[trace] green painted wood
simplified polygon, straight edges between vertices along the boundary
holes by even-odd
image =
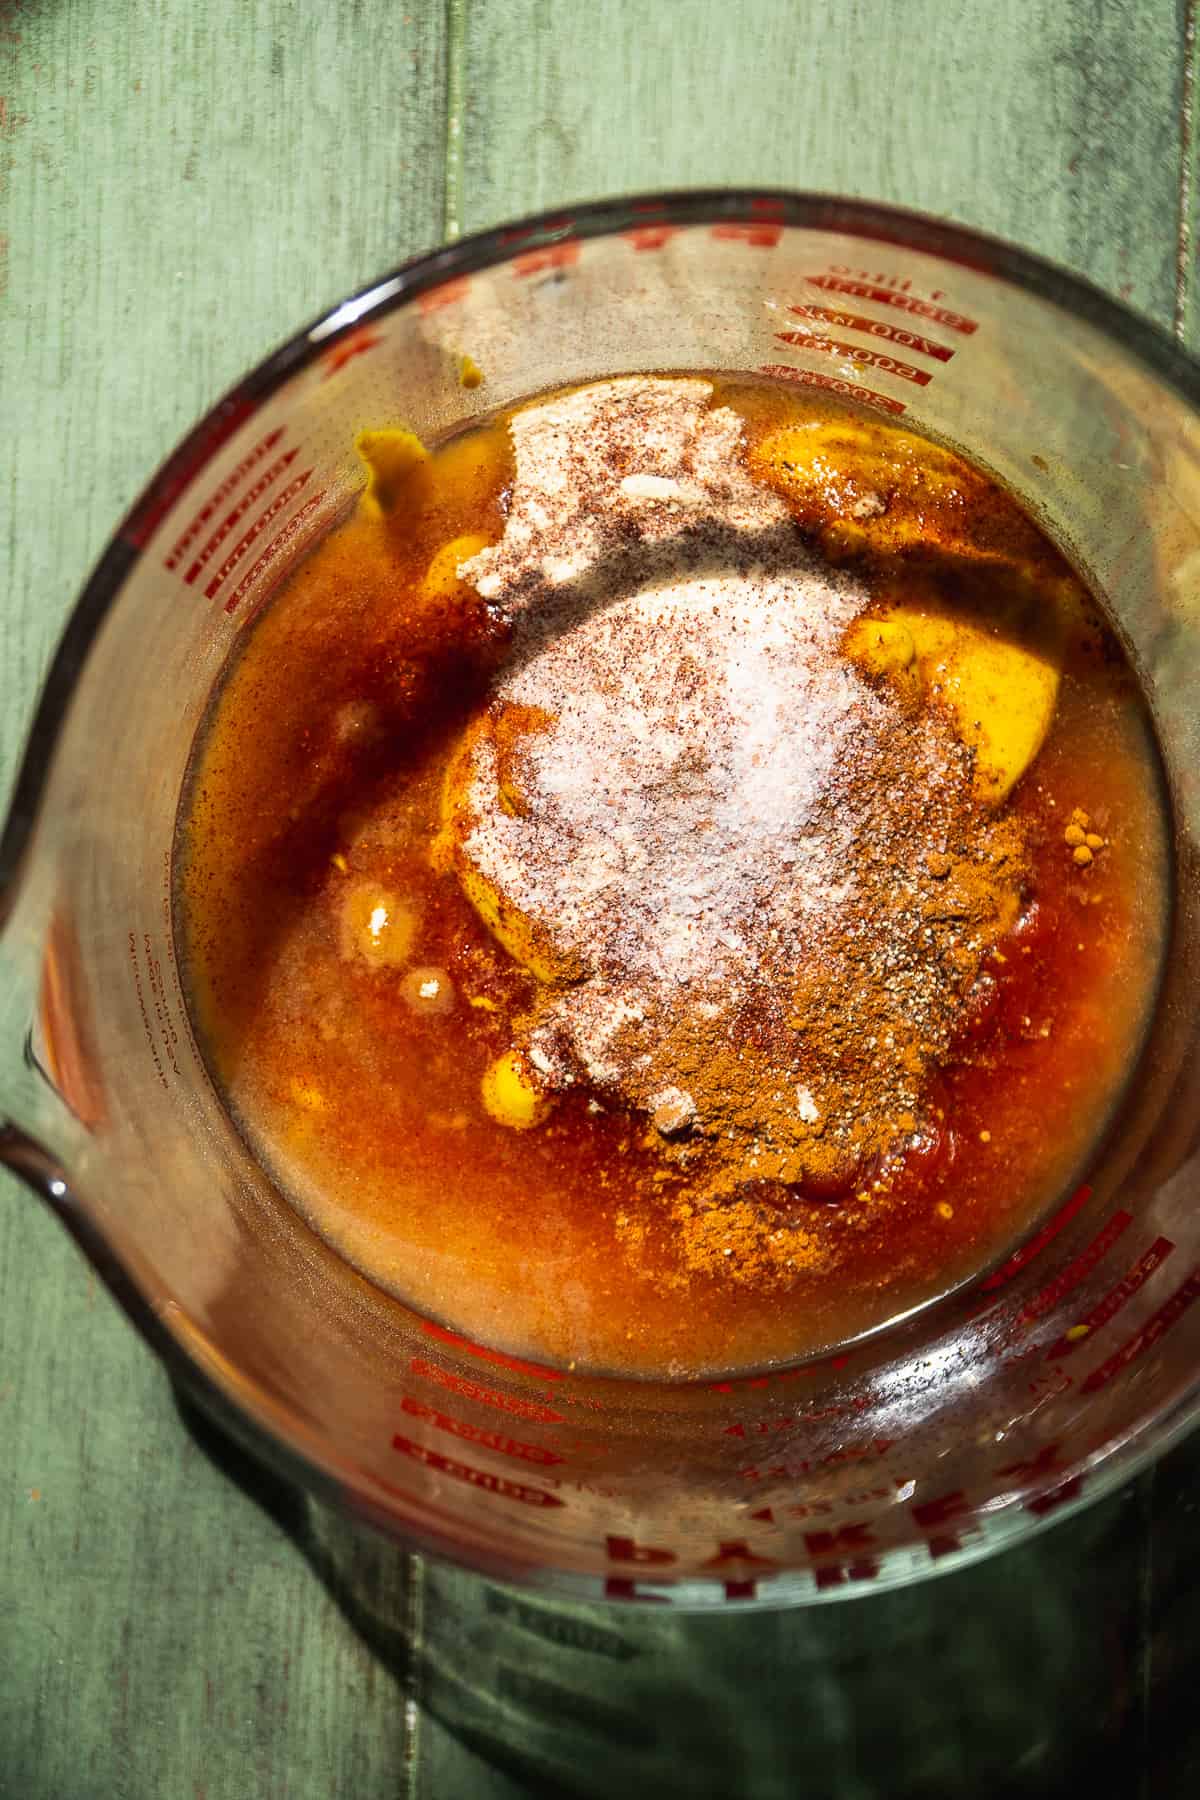
[[[6,430],[0,497],[0,786],[6,787],[40,675],[71,600],[122,512],[180,434],[251,363],[320,308],[441,236],[444,68],[441,8],[248,0],[205,7],[182,0],[37,0],[0,7],[0,400]],[[278,1526],[210,1465],[180,1424],[165,1380],[51,1220],[7,1179],[0,1194],[0,1794],[35,1800],[211,1800],[343,1794],[390,1800],[404,1791],[404,1699]]]
[[[6,785],[41,671],[71,598],[122,509],[179,433],[253,359],[322,305],[447,232],[616,189],[710,182],[789,183],[887,197],[1003,233],[1083,270],[1200,346],[1196,259],[1195,0],[908,1],[744,0],[612,0],[586,8],[529,0],[334,0],[318,8],[276,0],[0,0],[0,415],[7,427],[0,496],[0,790]],[[58,1231],[10,1181],[0,1183],[0,1795],[33,1800],[240,1800],[253,1796],[511,1800],[527,1790],[518,1749],[496,1773],[494,1741],[548,1722],[549,1695],[576,1685],[580,1751],[596,1774],[606,1722],[606,1666],[623,1673],[623,1691],[704,1709],[705,1645],[681,1629],[670,1660],[652,1625],[632,1660],[593,1635],[492,1607],[479,1582],[419,1566],[258,1477],[204,1432],[183,1427],[164,1380]],[[1140,1617],[1186,1696],[1196,1663],[1179,1652],[1186,1557],[1156,1567],[1112,1535],[1132,1511],[1123,1504],[1080,1525],[1080,1569],[1094,1551],[1109,1572],[1086,1649],[1089,1705],[1128,1713],[1151,1687],[1151,1661],[1128,1642]],[[857,1607],[772,1629],[721,1622],[723,1668],[739,1668],[739,1628],[819,1689],[822,1707],[854,1709],[907,1613]],[[921,1595],[934,1640],[989,1603],[985,1582],[936,1584]],[[1163,1523],[1196,1502],[1196,1457],[1142,1488],[1133,1512]],[[732,1703],[711,1752],[732,1794],[750,1790]],[[500,1704],[491,1746],[470,1733],[463,1710],[471,1682],[483,1703]],[[896,1794],[902,1785],[858,1764],[850,1746],[846,1792]],[[1071,1692],[1070,1632],[1042,1646],[1058,1694]],[[791,1791],[825,1792],[790,1746]],[[793,1706],[786,1680],[772,1689],[774,1729]],[[1055,1558],[1032,1556],[1027,1579],[1050,1584]],[[934,1696],[922,1698],[925,1735],[945,1721]],[[968,1723],[979,1695],[962,1687],[955,1704]],[[1151,1705],[1146,1733],[1170,1732]],[[407,1705],[410,1673],[425,1705]]]
[[[1175,0],[1028,0],[1016,7],[975,0],[852,0],[825,6],[780,0],[679,0],[655,7],[631,0],[573,9],[568,30],[556,0],[506,0],[468,7],[463,47],[462,226],[465,231],[521,210],[614,191],[713,183],[779,184],[864,195],[925,209],[1018,240],[1088,275],[1166,324],[1174,312],[1183,37]]]

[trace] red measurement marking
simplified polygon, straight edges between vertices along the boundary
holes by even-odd
[[[368,352],[383,342],[382,336],[371,327],[362,326],[353,330],[322,354],[321,360],[324,368],[323,380],[330,379],[356,357]]]
[[[136,549],[143,549],[153,533],[198,473],[218,450],[256,410],[256,403],[238,395],[225,403],[171,459],[142,504],[125,526],[123,536]]]
[[[757,1589],[756,1570],[770,1570],[780,1568],[778,1561],[751,1552],[745,1540],[720,1542],[717,1555],[698,1565],[700,1571],[723,1572],[723,1585],[726,1600],[754,1599]]]
[[[541,273],[569,267],[577,263],[581,247],[577,241],[567,241],[522,253],[513,259],[513,272],[516,277],[525,278]]]
[[[531,1506],[546,1509],[563,1507],[566,1503],[555,1494],[536,1487],[531,1487],[445,1456],[438,1452],[416,1443],[398,1434],[393,1439],[393,1448],[426,1467],[484,1491]]]
[[[931,1560],[937,1560],[946,1555],[956,1553],[963,1548],[963,1540],[961,1536],[950,1533],[931,1535],[927,1540],[926,1547]],[[972,1533],[979,1528],[973,1526],[969,1528]]]
[[[298,449],[292,449],[268,467],[242,496],[209,538],[188,569],[184,577],[185,583],[193,585],[212,557],[240,521],[298,455]]]
[[[710,236],[719,241],[739,241],[756,248],[774,248],[782,237],[782,227],[777,225],[725,223],[712,226]]]
[[[770,363],[759,366],[759,372],[782,377],[791,381],[839,393],[894,415],[904,414],[906,408],[905,403],[886,395],[842,379],[796,368],[791,365]]]
[[[815,1557],[839,1554],[870,1548],[876,1541],[869,1528],[869,1522],[857,1522],[831,1529],[804,1533],[804,1542],[809,1555]]]
[[[911,1512],[914,1521],[922,1531],[934,1530],[952,1522],[958,1521],[971,1514],[972,1509],[963,1490],[954,1490],[930,1500],[913,1505]]]
[[[277,495],[232,548],[219,568],[204,589],[206,599],[213,599],[236,565],[251,546],[300,493],[313,473],[311,467],[296,477]]]
[[[981,1284],[981,1290],[988,1294],[1007,1284],[1059,1234],[1084,1205],[1091,1195],[1091,1188],[1085,1184],[1078,1189],[1064,1205],[1028,1243],[1017,1251],[996,1271]]]
[[[537,1401],[491,1389],[469,1379],[444,1370],[420,1357],[413,1357],[410,1361],[411,1372],[444,1388],[476,1402],[535,1422],[557,1424],[565,1422],[564,1415]]]
[[[668,241],[678,234],[680,228],[666,225],[652,226],[647,225],[630,229],[621,234],[630,243],[635,251],[655,251],[663,248]]]
[[[1163,1334],[1183,1316],[1200,1295],[1200,1268],[1196,1268],[1163,1306],[1141,1329],[1104,1363],[1091,1373],[1081,1385],[1080,1393],[1092,1393],[1103,1387],[1116,1375],[1154,1345]]]
[[[1120,1209],[1109,1221],[1091,1244],[1034,1297],[1026,1305],[1019,1316],[1018,1323],[1031,1323],[1049,1311],[1084,1279],[1103,1259],[1132,1222],[1132,1215]]]
[[[933,378],[930,372],[922,370],[887,354],[840,340],[827,338],[800,331],[790,331],[775,334],[779,341],[824,354],[851,359],[856,363],[876,367],[882,371],[919,386],[928,385]]]
[[[911,1514],[915,1523],[927,1536],[927,1550],[932,1561],[962,1549],[963,1535],[973,1534],[979,1530],[973,1509],[963,1490],[956,1490],[912,1506]]]
[[[412,1416],[427,1420],[444,1432],[513,1458],[552,1467],[565,1461],[564,1457],[541,1446],[514,1439],[500,1432],[472,1424],[449,1415],[410,1396],[404,1396],[401,1403],[404,1411]]]
[[[1027,1501],[1024,1509],[1035,1516],[1045,1515],[1081,1493],[1083,1486],[1083,1476],[1074,1476],[1059,1485]]]
[[[942,362],[948,362],[955,354],[954,350],[921,334],[886,320],[875,320],[843,309],[816,305],[793,305],[788,310],[796,316],[846,329],[856,330],[889,341]]]
[[[502,1352],[477,1344],[444,1327],[429,1321],[422,1321],[422,1327],[426,1334],[482,1360],[542,1380],[556,1382],[566,1379],[564,1371],[516,1358]]]
[[[465,299],[470,287],[470,278],[460,277],[443,284],[419,296],[417,303],[421,315],[428,315]]]
[[[193,518],[164,561],[164,566],[169,570],[175,570],[187,550],[210,520],[220,505],[231,496],[251,469],[255,467],[283,436],[285,427],[279,427],[252,448],[208,498],[204,506]]]
[[[905,312],[913,316],[928,319],[964,335],[973,334],[978,328],[978,322],[931,302],[919,299],[910,294],[866,282],[824,273],[807,277],[811,284],[823,290],[875,301]]]
[[[321,490],[305,503],[243,576],[224,604],[224,612],[231,614],[250,590],[268,563],[277,558],[298,535],[309,518],[320,506],[326,496],[326,490]]]
[[[473,1424],[445,1413],[410,1396],[402,1398],[402,1408],[408,1414],[428,1421],[444,1432],[507,1456],[548,1467],[563,1463],[564,1457],[541,1446],[514,1439],[501,1432]]]
[[[1175,1247],[1171,1240],[1160,1237],[1131,1267],[1122,1278],[1079,1323],[1055,1342],[1047,1352],[1047,1358],[1057,1360],[1067,1356],[1077,1349],[1096,1331],[1116,1316],[1146,1281],[1167,1259]]]

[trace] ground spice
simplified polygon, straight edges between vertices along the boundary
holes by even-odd
[[[546,985],[518,1040],[549,1091],[581,1084],[645,1111],[665,1164],[687,1180],[662,1188],[682,1266],[762,1286],[814,1261],[825,1240],[801,1223],[811,1202],[875,1190],[925,1120],[928,1079],[946,1053],[985,956],[1016,920],[1028,862],[1020,829],[974,797],[971,754],[936,707],[917,706],[856,670],[841,652],[842,635],[872,598],[861,580],[831,571],[804,548],[782,500],[745,474],[737,415],[711,407],[707,382],[633,379],[590,388],[515,415],[516,479],[504,538],[462,568],[513,637],[491,710],[470,738],[452,780],[441,856],[496,919],[516,919],[563,979]]]

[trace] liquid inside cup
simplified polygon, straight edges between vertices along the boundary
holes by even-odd
[[[252,1154],[325,1239],[374,1282],[438,1323],[499,1350],[572,1369],[685,1379],[793,1364],[845,1344],[993,1267],[1059,1201],[1111,1118],[1144,1040],[1160,982],[1168,907],[1169,838],[1155,733],[1135,674],[1100,606],[1015,498],[951,451],[846,403],[775,382],[702,377],[611,384],[527,401],[427,449],[402,430],[363,434],[367,492],[244,630],[197,740],[181,815],[175,915],[191,1012],[212,1075]]]

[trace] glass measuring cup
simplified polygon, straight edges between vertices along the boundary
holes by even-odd
[[[79,602],[47,682],[1,847],[0,1151],[53,1205],[163,1356],[256,1445],[361,1515],[471,1566],[578,1595],[691,1603],[832,1598],[953,1566],[1031,1530],[1126,1476],[1188,1427],[1200,1401],[1200,1176],[1194,1152],[1200,1105],[1195,996],[1200,938],[1192,872],[1200,817],[1200,743],[1192,698],[1200,670],[1200,374],[1158,334],[1081,282],[1007,247],[897,211],[802,195],[721,193],[621,200],[483,235],[418,261],[341,307],[275,354],[213,411],[166,465],[112,542]],[[965,449],[1037,511],[1105,601],[1141,672],[1161,737],[1174,815],[1176,887],[1167,974],[1151,1037],[1118,1113],[1080,1183],[1008,1260],[979,1283],[835,1358],[738,1380],[671,1385],[581,1377],[523,1362],[406,1310],[334,1256],[274,1190],[234,1131],[192,1042],[172,938],[171,859],[179,795],[194,734],[228,653],[283,573],[346,510],[363,479],[352,441],[361,427],[404,421],[427,440],[544,387],[662,366],[776,372],[801,384],[851,394]],[[484,371],[482,387],[463,385],[465,356]]]

